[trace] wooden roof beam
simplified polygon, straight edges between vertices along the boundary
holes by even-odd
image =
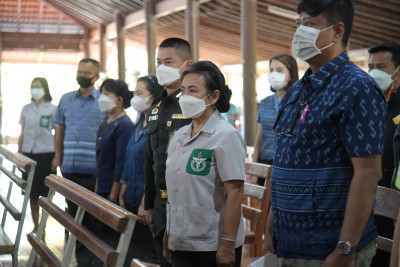
[[[181,11],[186,9],[186,0],[165,0],[167,1],[157,2],[155,9],[155,19],[167,16],[173,13]],[[125,16],[125,24],[124,28],[127,30],[134,27],[145,23],[145,10],[140,10]],[[108,39],[112,39],[116,38],[116,30],[115,22],[106,25],[106,34]],[[97,30],[92,40],[97,41],[99,36]],[[199,4],[205,3],[211,0],[198,0]]]

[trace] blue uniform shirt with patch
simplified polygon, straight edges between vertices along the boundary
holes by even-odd
[[[292,132],[294,137],[278,136],[274,158],[271,185],[271,199],[274,215],[274,226],[273,231],[276,251],[279,257],[290,257],[322,260],[334,250],[338,239],[343,220],[349,188],[353,175],[353,169],[351,158],[382,153],[385,119],[387,111],[385,99],[380,89],[369,75],[350,62],[345,63],[348,59],[348,53],[344,52],[313,74],[309,68],[303,78],[294,84],[283,98],[279,107],[279,112],[284,109],[275,129],[277,133],[289,131],[294,119],[300,113]],[[360,250],[376,238],[377,234],[372,216],[370,216],[358,246]],[[329,76],[333,72],[344,64],[332,77],[315,100],[300,109],[300,105],[308,101]],[[295,103],[286,105],[296,99]]]

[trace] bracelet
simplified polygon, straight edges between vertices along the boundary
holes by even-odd
[[[231,239],[223,237],[222,236],[222,240],[233,242],[236,242],[236,240]]]

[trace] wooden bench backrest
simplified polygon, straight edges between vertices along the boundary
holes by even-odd
[[[121,232],[125,231],[127,224],[129,220],[136,220],[136,216],[115,204],[86,189],[71,181],[62,177],[52,174],[46,178],[45,183],[48,187],[53,189],[79,206],[116,231]]]
[[[34,249],[31,255],[27,266],[32,266],[35,254],[37,252],[48,265],[59,266],[68,266],[71,258],[76,239],[88,248],[108,266],[121,266],[123,265],[137,216],[125,210],[92,192],[69,180],[56,175],[51,175],[46,178],[45,183],[50,189],[48,198],[40,197],[39,204],[44,211],[37,234],[29,234],[28,239]],[[46,245],[40,239],[48,217],[49,215],[57,221],[71,234],[65,249],[64,255],[62,261],[56,258]],[[85,212],[89,212],[99,220],[121,234],[120,240],[117,249],[113,248],[80,224]],[[76,219],[72,217],[53,203],[52,198],[56,192],[77,204],[78,208]]]
[[[8,188],[6,196],[0,195],[0,202],[4,208],[1,221],[0,230],[0,250],[1,254],[12,254],[13,266],[18,266],[18,251],[23,227],[32,184],[36,163],[36,162],[19,153],[15,153],[7,149],[8,148],[0,144],[0,165],[1,181],[2,185],[7,185],[8,180]],[[15,238],[8,236],[4,230],[7,221],[8,213],[14,219],[13,223],[17,228]],[[14,185],[18,186],[18,192],[21,188],[24,192],[22,205],[15,206],[18,196],[12,196]],[[27,181],[21,178],[21,173],[27,173]],[[18,169],[22,172],[17,172]]]
[[[400,202],[400,192],[395,190],[379,186],[378,186],[376,195],[375,200],[376,200],[376,204],[374,208],[374,215],[378,215],[395,220],[399,212]],[[390,253],[392,245],[392,240],[378,235],[377,242],[377,247],[378,249],[386,251]]]
[[[262,253],[262,238],[270,204],[270,177],[272,169],[270,165],[263,164],[250,162],[246,162],[246,174],[256,176],[266,179],[265,186],[261,186],[252,184],[245,182],[244,189],[244,196],[247,198],[252,198],[260,200],[260,207],[253,207],[250,205],[242,204],[243,216],[246,219],[250,221],[255,222],[255,227],[254,236],[250,239],[252,240],[245,243],[252,243],[254,240],[255,246],[255,256],[260,257]]]

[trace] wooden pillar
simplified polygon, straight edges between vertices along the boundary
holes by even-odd
[[[83,45],[84,49],[84,58],[90,58],[90,48],[89,44],[90,40],[90,29],[86,27],[84,29],[84,41],[83,39],[84,43]]]
[[[125,22],[124,20],[124,16],[121,12],[117,11],[115,13],[116,28],[117,34],[117,41],[118,61],[118,76],[120,80],[125,80],[125,31],[124,26]]]
[[[148,66],[148,74],[156,75],[155,51],[156,47],[155,41],[156,43],[156,36],[155,32],[156,28],[155,7],[155,0],[145,0],[145,17],[146,21],[145,21],[146,43],[147,56]]]
[[[106,32],[106,28],[104,24],[99,24],[98,28],[99,34],[99,44],[100,56],[99,54],[100,62],[100,72],[106,73],[106,45],[107,39]]]
[[[256,120],[257,107],[256,102],[256,45],[257,35],[256,20],[257,12],[256,14],[257,0],[241,0],[241,49],[243,68],[243,88],[244,110],[244,135],[247,145],[254,146],[257,127]]]
[[[186,7],[187,5],[186,12],[186,37],[191,46],[192,56],[192,60],[197,63],[199,56],[199,22],[200,24],[199,15],[199,4],[197,0],[186,0]]]

